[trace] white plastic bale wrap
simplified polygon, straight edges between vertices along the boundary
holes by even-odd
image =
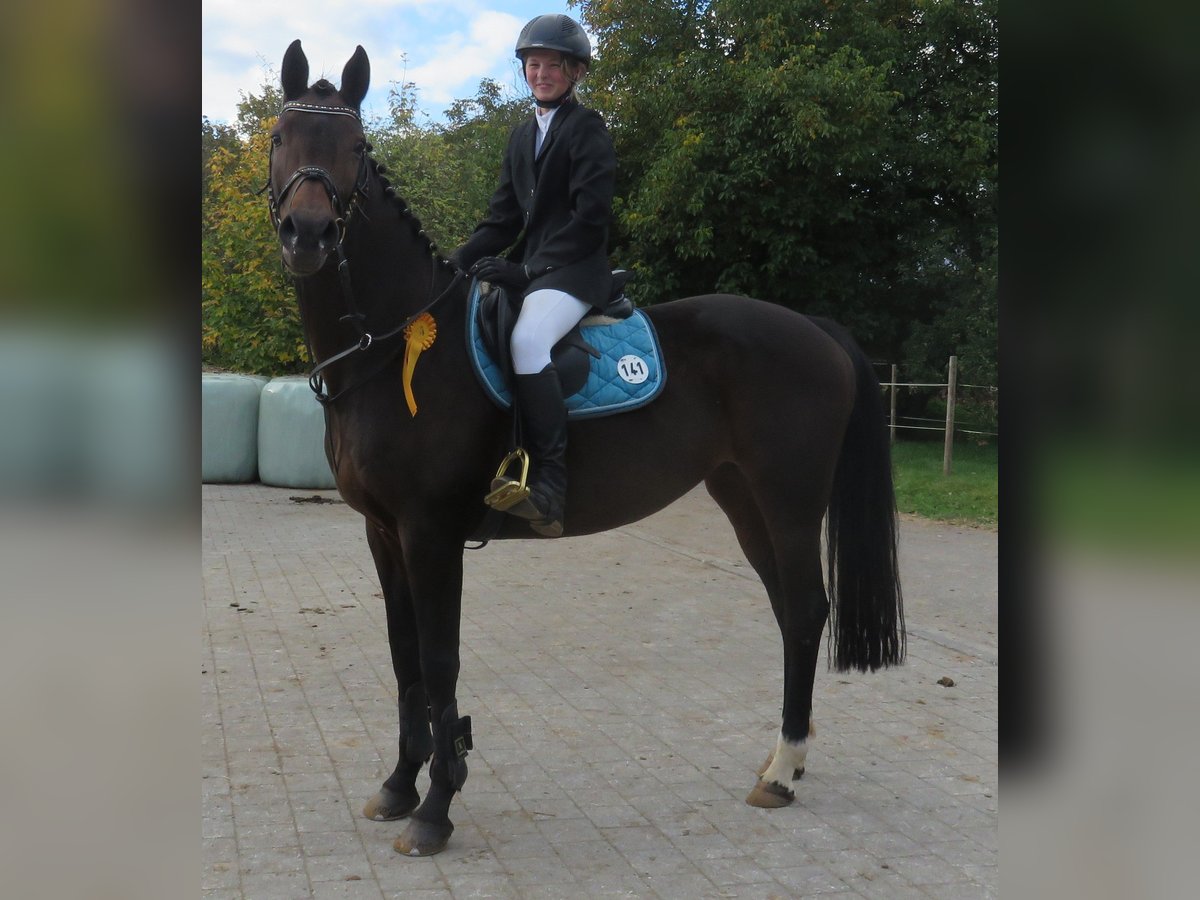
[[[246,483],[255,481],[258,476],[258,440],[260,395],[270,379],[263,376],[207,373],[202,376],[202,482],[207,483]]]
[[[336,485],[324,451],[325,423],[323,410],[309,387],[307,378],[303,376],[273,378],[262,390],[259,407],[258,442],[259,479],[264,485],[316,489],[334,489]]]

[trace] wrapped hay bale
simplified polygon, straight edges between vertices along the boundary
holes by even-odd
[[[310,389],[305,376],[287,376],[273,379],[263,387],[259,403],[258,444],[259,480],[266,485],[315,489],[334,489],[336,485],[324,451],[325,423],[323,410]]]
[[[244,483],[256,481],[258,475],[258,435],[260,395],[269,378],[253,375],[204,373],[202,377],[202,482],[207,483]]]

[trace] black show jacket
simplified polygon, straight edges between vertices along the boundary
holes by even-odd
[[[534,116],[514,127],[505,151],[498,189],[490,200],[488,212],[466,243],[455,252],[455,262],[465,270],[482,257],[495,255],[512,246],[508,259],[525,264],[533,279],[524,293],[545,288],[560,289],[595,307],[608,301],[611,285],[611,270],[607,253],[608,229],[611,217],[616,161],[611,138],[600,114],[571,101],[558,108],[536,161],[534,151],[538,128]]]

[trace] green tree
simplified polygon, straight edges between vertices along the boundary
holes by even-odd
[[[488,201],[497,187],[503,155],[512,128],[530,115],[530,103],[527,97],[516,96],[506,91],[495,80],[485,79],[480,84],[475,97],[469,100],[459,100],[446,110],[447,125],[441,133],[449,152],[460,161],[457,184],[446,186],[457,193],[467,227],[452,236],[456,245],[466,239],[486,211]]]
[[[240,140],[236,129],[232,126],[217,122],[212,122],[206,117],[202,117],[202,181],[204,193],[207,194],[210,180],[210,167],[213,156],[218,149],[224,149],[235,155],[241,149]]]
[[[369,132],[375,158],[385,166],[397,190],[418,217],[424,230],[442,248],[467,226],[458,196],[450,188],[461,180],[462,161],[451,154],[434,126],[417,122],[417,91],[413,83],[393,84],[389,92],[389,112],[386,118],[371,123]]]
[[[582,0],[582,16],[598,47],[589,96],[610,122],[620,160],[614,252],[645,274],[635,287],[643,303],[720,289],[749,294],[845,322],[873,355],[899,361],[915,329],[933,335],[939,319],[953,309],[994,316],[995,222],[996,84],[995,0],[850,0]]]
[[[529,114],[527,102],[504,95],[499,84],[489,79],[481,81],[475,98],[456,101],[446,112],[447,125],[417,123],[417,91],[411,83],[394,85],[389,93],[389,115],[384,121],[370,123],[375,156],[390,170],[397,189],[416,213],[427,233],[447,252],[466,239],[485,212],[488,201],[497,184],[503,151],[512,126]]]
[[[265,197],[258,193],[268,179],[269,135],[284,99],[274,73],[254,92],[242,92],[234,124],[202,122],[202,152],[204,171],[202,222],[202,360],[207,365],[244,372],[272,375],[296,373],[306,370],[308,357],[292,283],[282,267],[277,242],[269,220]]]
[[[308,359],[292,287],[281,266],[278,247],[268,217],[265,199],[257,193],[267,178],[270,119],[263,127],[231,146],[216,146],[209,160],[203,210],[202,253],[202,357],[205,364],[244,372],[276,375],[302,371]]]
[[[256,93],[239,92],[240,100],[237,106],[236,130],[242,137],[247,139],[264,130],[270,130],[284,103],[284,97],[277,73],[271,72]]]

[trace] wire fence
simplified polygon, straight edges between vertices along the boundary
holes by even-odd
[[[964,428],[955,424],[955,418],[959,388],[985,391],[993,395],[998,395],[998,387],[989,385],[976,385],[957,382],[958,356],[950,356],[947,369],[947,381],[943,383],[902,383],[897,380],[897,364],[890,364],[890,379],[880,385],[889,396],[889,425],[891,442],[895,441],[898,429],[920,431],[940,431],[944,433],[943,475],[950,475],[953,467],[953,447],[955,434],[998,438],[998,432]],[[944,419],[916,416],[897,416],[897,397],[901,388],[910,389],[935,389],[945,392],[946,412]],[[939,423],[935,424],[915,424],[911,423]]]

